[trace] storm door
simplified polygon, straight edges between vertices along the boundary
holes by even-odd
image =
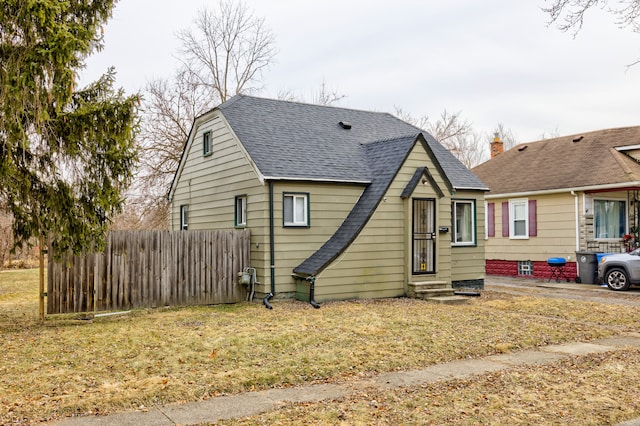
[[[436,206],[435,199],[413,199],[413,215],[412,238],[412,274],[435,274],[436,232]]]

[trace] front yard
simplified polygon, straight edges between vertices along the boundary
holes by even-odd
[[[272,311],[257,303],[207,307],[173,308],[134,311],[126,315],[83,320],[71,315],[48,317],[44,325],[38,323],[37,270],[0,272],[0,423],[34,423],[71,415],[102,414],[138,409],[171,402],[194,401],[230,393],[315,382],[347,381],[389,371],[418,368],[463,358],[473,358],[569,341],[587,341],[637,329],[640,313],[637,308],[566,300],[513,296],[488,292],[464,306],[444,306],[411,299],[395,299],[325,303],[318,311],[306,303],[274,301]],[[251,419],[227,422],[231,424],[258,423],[408,423],[412,424],[483,423],[505,424],[612,423],[640,416],[640,379],[639,350],[632,349],[594,356],[577,357],[545,367],[520,368],[489,374],[472,381],[453,381],[380,393],[373,391],[328,404],[292,406]]]

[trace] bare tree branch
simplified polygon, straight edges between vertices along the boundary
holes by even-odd
[[[168,226],[168,207],[166,196],[179,163],[183,148],[195,118],[236,94],[257,90],[260,74],[274,59],[276,52],[273,33],[266,27],[263,19],[255,18],[243,3],[224,0],[219,2],[216,10],[200,9],[194,21],[194,29],[179,32],[178,37],[182,44],[180,61],[183,67],[170,79],[159,79],[149,82],[145,90],[143,108],[144,114],[138,141],[140,156],[140,163],[134,188],[128,198],[128,206],[116,226],[122,228],[134,226],[156,227]]]
[[[402,110],[402,108],[395,106],[396,116],[409,123],[428,132],[467,167],[470,168],[480,163],[485,160],[488,152],[488,144],[484,144],[481,137],[474,131],[470,123],[463,119],[460,112],[450,113],[445,110],[442,112],[440,117],[435,123],[430,120],[428,116],[424,116],[417,118]]]
[[[218,11],[201,9],[194,20],[195,30],[186,29],[178,33],[178,38],[182,43],[180,60],[192,79],[198,84],[209,88],[216,96],[217,103],[223,102],[237,93],[248,93],[260,89],[257,85],[261,72],[272,63],[277,52],[275,45],[275,36],[265,24],[263,19],[255,17],[242,2],[223,0],[218,5]]]

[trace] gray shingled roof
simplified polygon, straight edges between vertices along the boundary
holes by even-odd
[[[293,270],[296,274],[316,275],[344,251],[363,229],[416,142],[423,143],[431,151],[438,166],[444,174],[452,189],[469,189],[486,190],[486,186],[448,151],[427,133],[387,113],[372,112],[267,99],[238,95],[218,107],[251,157],[262,175],[267,179],[285,179],[320,180],[369,183],[359,200],[335,234],[318,250]],[[351,129],[342,128],[341,122],[351,124]]]
[[[357,236],[380,202],[396,174],[420,135],[414,135],[401,138],[374,142],[365,146],[368,162],[367,167],[373,176],[371,181],[348,216],[333,236],[315,253],[294,269],[294,272],[300,274],[315,275],[334,260]]]
[[[218,106],[262,174],[268,178],[370,182],[372,176],[368,168],[362,145],[372,142],[422,133],[453,188],[486,189],[485,185],[447,150],[424,131],[387,113],[373,112],[276,100],[239,95]],[[341,128],[339,122],[349,122],[353,127],[348,130]]]

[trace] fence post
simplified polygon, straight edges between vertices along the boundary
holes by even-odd
[[[44,237],[40,234],[39,241],[39,307],[40,319],[43,323],[45,319],[45,308],[44,299],[46,295],[44,287]]]

